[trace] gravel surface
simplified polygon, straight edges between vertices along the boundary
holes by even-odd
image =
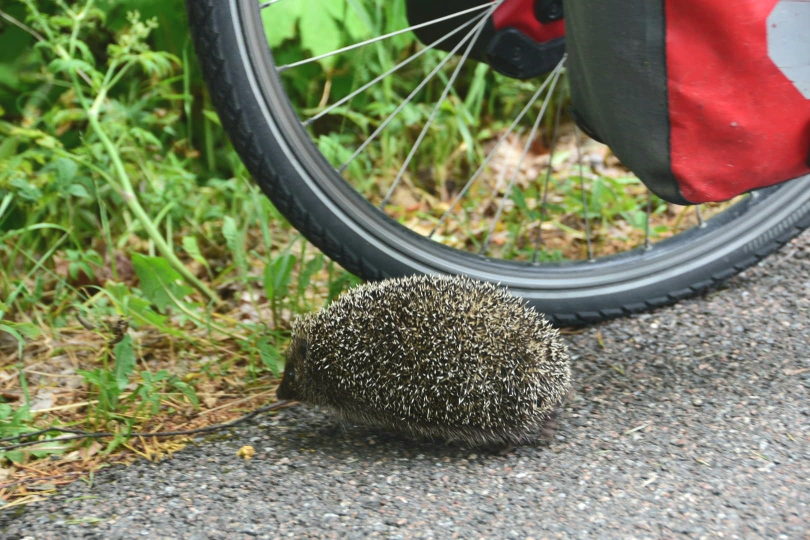
[[[758,267],[732,280],[725,289],[652,313],[599,325],[568,337],[574,358],[575,394],[566,405],[555,439],[546,447],[521,447],[504,456],[412,442],[365,428],[341,427],[320,412],[296,406],[265,417],[253,425],[192,446],[161,463],[142,462],[97,473],[92,486],[78,481],[51,499],[0,519],[0,532],[4,538],[360,538],[375,537],[394,538],[810,538],[810,399],[810,235],[806,234]],[[252,445],[257,453],[250,461],[236,456],[242,445]]]

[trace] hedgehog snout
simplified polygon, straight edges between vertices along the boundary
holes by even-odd
[[[294,379],[294,368],[288,365],[285,369],[282,380],[276,391],[276,395],[279,400],[298,400],[299,398],[298,394],[295,388]]]
[[[282,381],[277,390],[276,394],[278,399],[285,400],[301,400],[301,397],[296,379],[296,367],[306,360],[306,356],[308,352],[308,345],[306,339],[294,337],[286,354],[286,361]]]

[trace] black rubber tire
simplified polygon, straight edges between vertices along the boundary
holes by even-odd
[[[655,244],[650,251],[639,250],[589,263],[538,265],[493,259],[455,250],[428,240],[395,223],[356,193],[321,155],[294,114],[275,71],[258,14],[257,0],[187,0],[190,25],[203,74],[223,125],[247,168],[274,204],[305,237],[349,271],[368,280],[419,273],[463,274],[501,284],[523,297],[558,325],[580,325],[668,304],[710,288],[764,258],[810,225],[810,176],[762,191],[708,221],[705,228],[692,230]]]

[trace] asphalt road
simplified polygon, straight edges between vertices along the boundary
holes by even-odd
[[[143,462],[98,473],[92,485],[78,481],[48,501],[29,506],[22,514],[0,517],[0,535],[4,538],[377,538],[810,538],[810,270],[810,235],[806,234],[761,265],[732,280],[724,289],[656,312],[599,325],[569,338],[573,355],[576,394],[566,405],[555,440],[546,447],[523,447],[503,456],[413,442],[365,428],[339,428],[324,414],[297,405],[212,441],[201,442],[161,463]],[[236,455],[242,445],[253,445],[257,455],[248,461]]]

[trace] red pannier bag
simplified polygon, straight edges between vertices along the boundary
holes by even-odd
[[[722,201],[743,193],[787,181],[810,173],[810,0],[564,0],[566,42],[573,114],[584,131],[607,145],[658,196],[673,203],[686,204]]]

